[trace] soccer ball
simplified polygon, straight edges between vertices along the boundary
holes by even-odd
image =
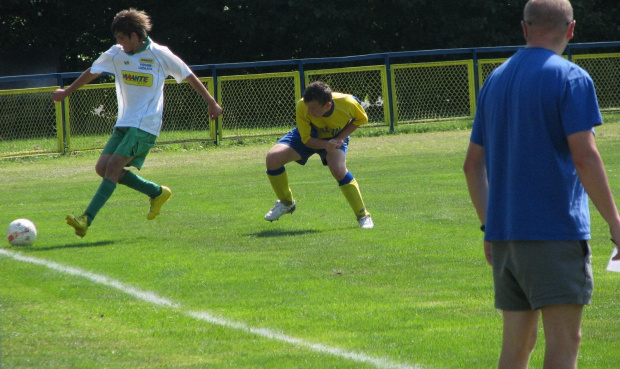
[[[14,246],[28,246],[33,244],[36,239],[37,235],[37,231],[34,223],[27,219],[17,219],[10,223],[7,230],[7,239],[10,244]]]

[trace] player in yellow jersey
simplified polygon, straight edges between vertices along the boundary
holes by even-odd
[[[355,214],[361,228],[367,229],[375,227],[373,221],[364,204],[357,182],[346,166],[346,158],[349,136],[355,130],[369,121],[367,115],[357,98],[351,95],[331,91],[330,87],[322,82],[313,82],[305,89],[303,98],[296,103],[296,117],[297,127],[282,138],[271,148],[266,157],[267,175],[278,199],[273,208],[264,216],[267,221],[278,220],[282,215],[294,212],[296,204],[289,186],[285,164],[295,161],[303,166],[312,154],[319,154],[324,165],[328,166]]]

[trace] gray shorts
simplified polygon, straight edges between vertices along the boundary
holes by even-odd
[[[589,245],[587,241],[493,241],[491,245],[493,264],[493,272],[495,291],[495,307],[502,310],[520,311],[538,309],[545,306],[561,304],[575,304],[586,305],[590,303],[593,289],[593,279],[591,265],[591,254]]]

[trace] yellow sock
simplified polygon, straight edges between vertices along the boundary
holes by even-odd
[[[288,206],[292,205],[294,201],[293,198],[291,189],[289,188],[289,184],[286,170],[281,170],[279,174],[270,174],[271,171],[267,171],[268,177],[272,187],[278,199],[284,204]]]
[[[371,214],[366,210],[357,181],[353,178],[349,183],[339,186],[342,192],[349,203],[357,218],[358,219]]]

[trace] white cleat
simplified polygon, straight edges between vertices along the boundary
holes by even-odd
[[[358,222],[361,228],[366,229],[370,229],[374,227],[374,223],[370,215],[366,215],[358,220]]]
[[[287,214],[291,214],[295,211],[296,205],[294,201],[292,205],[288,206],[284,204],[279,200],[277,200],[274,205],[274,206],[264,217],[264,219],[271,222],[279,219],[282,215]]]

